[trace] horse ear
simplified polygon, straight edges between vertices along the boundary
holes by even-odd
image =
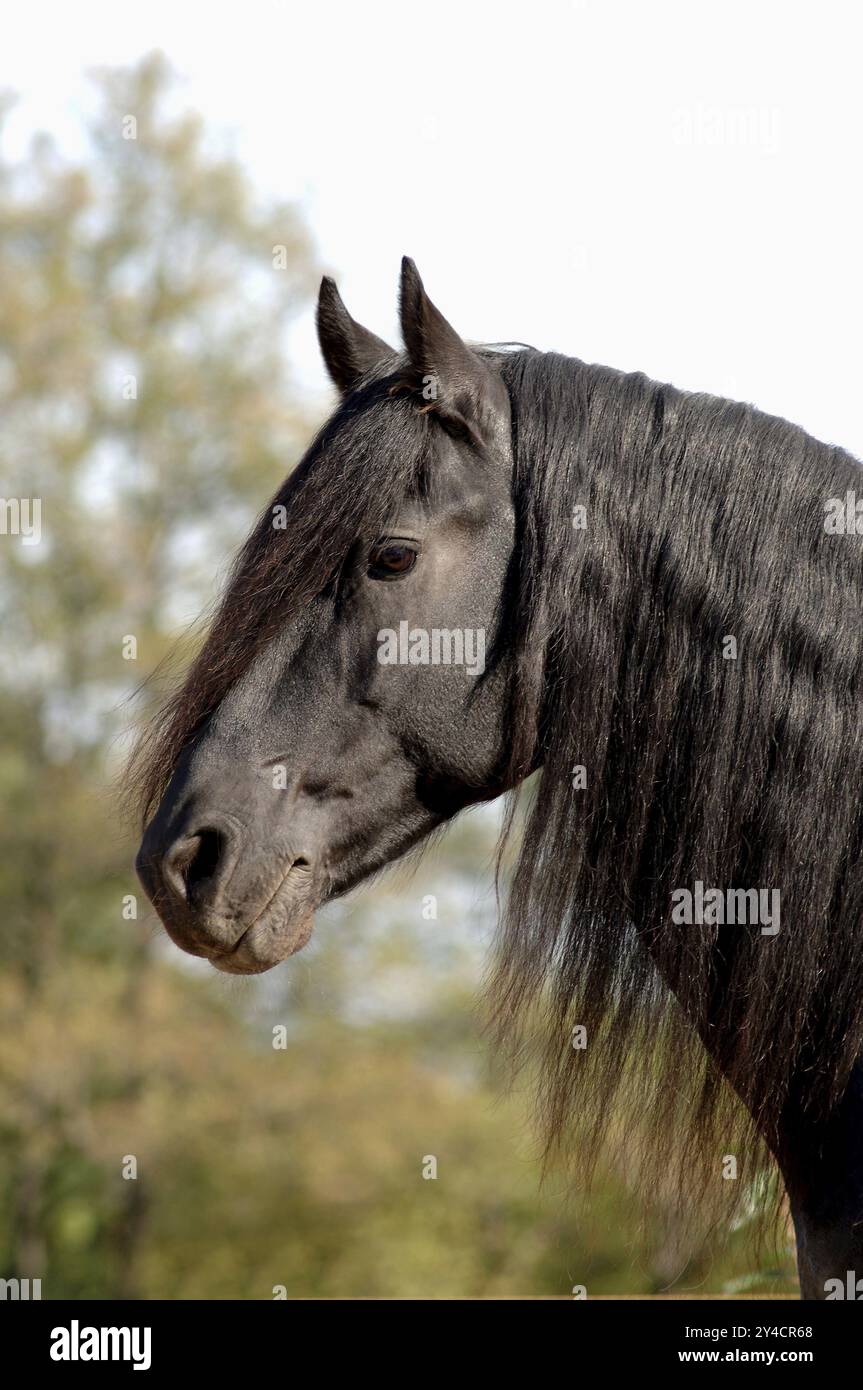
[[[444,421],[469,434],[476,442],[487,444],[509,413],[508,395],[500,377],[482,358],[465,343],[428,297],[414,262],[405,256],[402,262],[400,305],[402,331],[410,362],[424,397]]]
[[[394,350],[384,341],[355,321],[345,307],[334,280],[326,276],[321,281],[317,310],[317,329],[320,348],[330,377],[343,396],[349,393],[363,375],[387,356],[394,356]]]

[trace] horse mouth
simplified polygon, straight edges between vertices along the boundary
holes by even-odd
[[[248,928],[229,952],[216,954],[208,953],[207,958],[214,968],[223,973],[239,975],[251,975],[264,973],[303,949],[311,937],[314,925],[314,909],[309,909],[301,919],[285,922],[284,918],[275,917],[272,922],[262,917]]]
[[[234,945],[229,950],[206,953],[213,967],[223,973],[248,975],[266,972],[298,952],[309,942],[314,926],[314,912],[317,905],[313,874],[309,865],[303,860],[289,865],[270,895],[259,909]]]
[[[252,975],[266,972],[298,952],[309,942],[314,926],[314,915],[320,899],[313,869],[304,861],[293,861],[261,904],[253,908],[244,925],[242,909],[238,905],[220,904],[202,912],[184,911],[163,892],[150,890],[148,877],[142,872],[142,880],[167,933],[175,945],[188,954],[207,960],[215,969],[225,974]]]

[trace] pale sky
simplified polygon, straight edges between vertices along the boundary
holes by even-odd
[[[6,24],[0,56],[0,83],[22,97],[10,132],[16,149],[37,125],[73,146],[88,66],[134,61],[155,46],[163,49],[184,78],[188,103],[233,137],[234,148],[262,191],[299,198],[324,267],[335,273],[351,312],[383,336],[396,340],[396,289],[400,256],[413,255],[433,298],[464,336],[482,341],[515,339],[755,403],[863,456],[863,392],[860,385],[861,261],[861,30],[859,10],[838,0],[813,5],[787,0],[529,0],[441,0],[413,7],[390,0],[293,4],[246,0],[240,5],[149,0],[145,5],[28,0]],[[309,313],[291,340],[303,382],[311,390],[325,387]]]

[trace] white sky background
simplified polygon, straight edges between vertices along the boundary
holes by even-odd
[[[396,289],[400,255],[413,254],[433,298],[465,337],[490,341],[513,339],[753,402],[863,456],[863,399],[860,372],[863,123],[860,70],[862,21],[858,7],[832,0],[815,5],[776,0],[518,0],[442,0],[412,7],[402,0],[211,3],[28,2],[7,18],[0,55],[0,85],[21,93],[11,132],[19,153],[31,129],[45,127],[71,148],[87,90],[83,75],[88,66],[132,62],[154,47],[163,48],[185,81],[187,99],[214,126],[231,132],[236,152],[262,191],[299,198],[325,267],[335,273],[351,312],[383,336],[396,340]],[[302,384],[313,391],[325,385],[309,313],[292,338]]]

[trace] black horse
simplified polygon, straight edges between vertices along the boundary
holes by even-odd
[[[132,768],[147,824],[138,872],[174,942],[226,972],[255,974],[285,959],[309,940],[314,910],[396,859],[465,807],[512,790],[538,771],[489,987],[495,1027],[516,1055],[539,1053],[538,1086],[550,1148],[561,1148],[574,1116],[582,1128],[581,1172],[604,1133],[614,1091],[653,1139],[653,1174],[677,1160],[680,1181],[705,1199],[754,1180],[767,1153],[778,1162],[794,1215],[803,1296],[821,1298],[863,1271],[863,828],[861,706],[863,667],[863,567],[854,493],[863,476],[854,458],[750,407],[524,347],[468,347],[428,299],[413,262],[404,261],[401,287],[402,355],[352,320],[330,279],[322,282],[317,319],[322,352],[342,401],[245,543],[206,643],[183,685],[140,744]]]

